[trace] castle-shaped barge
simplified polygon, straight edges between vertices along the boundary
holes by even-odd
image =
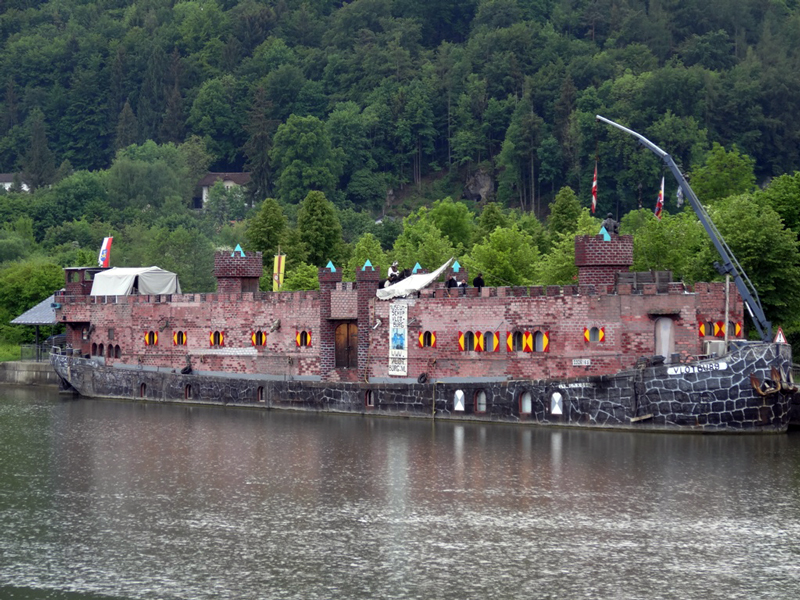
[[[66,287],[56,296],[57,318],[65,324],[72,354],[53,354],[51,360],[66,387],[83,396],[377,415],[639,430],[719,432],[781,432],[787,429],[792,383],[790,345],[747,341],[742,338],[743,302],[735,287],[719,283],[673,283],[669,273],[632,273],[632,236],[577,236],[576,243],[577,285],[449,289],[439,282],[406,298],[383,301],[375,296],[382,277],[378,267],[366,266],[357,272],[356,282],[344,282],[335,266],[319,270],[319,291],[260,292],[257,285],[263,270],[261,253],[218,253],[215,258],[216,293],[90,296],[94,268],[66,269]]]

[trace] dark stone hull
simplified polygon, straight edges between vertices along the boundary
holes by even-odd
[[[340,383],[277,378],[266,375],[184,374],[173,371],[110,367],[97,360],[52,354],[51,362],[66,386],[82,396],[197,404],[205,403],[280,409],[391,416],[635,430],[740,433],[779,433],[787,430],[792,394],[780,392],[761,397],[753,390],[749,378],[752,373],[761,381],[770,380],[772,367],[787,375],[791,368],[791,347],[780,344],[750,343],[717,360],[674,365],[647,366],[609,375],[557,380],[482,381],[466,379],[415,383]],[[463,411],[456,408],[457,391],[463,392]],[[476,398],[485,393],[485,411]],[[560,397],[561,415],[554,399]]]

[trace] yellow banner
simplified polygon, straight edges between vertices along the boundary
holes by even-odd
[[[273,285],[273,291],[275,292],[280,290],[283,284],[285,267],[285,255],[280,254],[274,256]]]

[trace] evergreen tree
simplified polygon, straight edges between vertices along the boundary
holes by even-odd
[[[571,187],[563,187],[556,196],[554,202],[550,204],[550,214],[548,220],[548,227],[551,233],[556,233],[567,234],[575,231],[578,225],[578,219],[581,214],[581,205]]]
[[[266,256],[275,254],[285,234],[287,227],[287,220],[285,214],[276,200],[272,198],[267,198],[262,202],[255,215],[248,220],[247,235],[247,249],[251,251],[261,251]]]
[[[10,76],[7,81],[4,103],[2,122],[2,134],[9,132],[15,126],[19,124],[19,114],[18,99],[14,79]]]
[[[164,141],[178,143],[184,139],[185,121],[182,95],[177,81],[173,86],[167,98],[165,113],[161,126],[161,136]]]
[[[24,178],[32,190],[51,184],[55,178],[56,170],[54,156],[49,147],[44,116],[41,110],[35,108],[29,119],[30,139],[27,151],[23,160],[23,166]]]
[[[307,194],[298,211],[297,226],[301,238],[308,250],[308,259],[311,264],[322,267],[330,260],[337,260],[341,252],[341,247],[343,243],[341,226],[333,204],[326,199],[324,193],[317,191],[312,191]]]
[[[127,99],[119,116],[116,130],[115,149],[120,149],[139,142],[138,121]]]
[[[268,118],[272,111],[272,104],[268,99],[264,88],[260,86],[255,93],[254,98],[247,116],[247,122],[245,126],[248,138],[244,146],[244,153],[246,157],[245,169],[250,172],[251,179],[250,190],[251,198],[263,198],[269,193],[271,181],[271,167],[269,154],[272,148],[272,138],[277,125],[276,121]]]

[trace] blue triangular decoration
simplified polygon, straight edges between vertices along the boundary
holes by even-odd
[[[329,269],[332,273],[337,271],[331,260],[330,262],[330,259],[326,266],[326,269]]]
[[[418,271],[422,269],[421,265],[417,262],[412,270],[412,273],[416,273]]]
[[[235,256],[238,251],[240,255],[240,257],[244,258],[245,257],[245,253],[241,247],[238,243],[235,248],[233,254],[232,252],[231,257]]]
[[[361,271],[366,271],[367,266],[368,267],[372,270],[374,270],[370,260],[368,258],[362,267]]]
[[[603,240],[606,241],[611,241],[611,238],[605,227],[603,226],[600,231],[599,234],[603,236]]]
[[[460,271],[461,267],[457,260],[453,263],[453,272],[457,273]]]

